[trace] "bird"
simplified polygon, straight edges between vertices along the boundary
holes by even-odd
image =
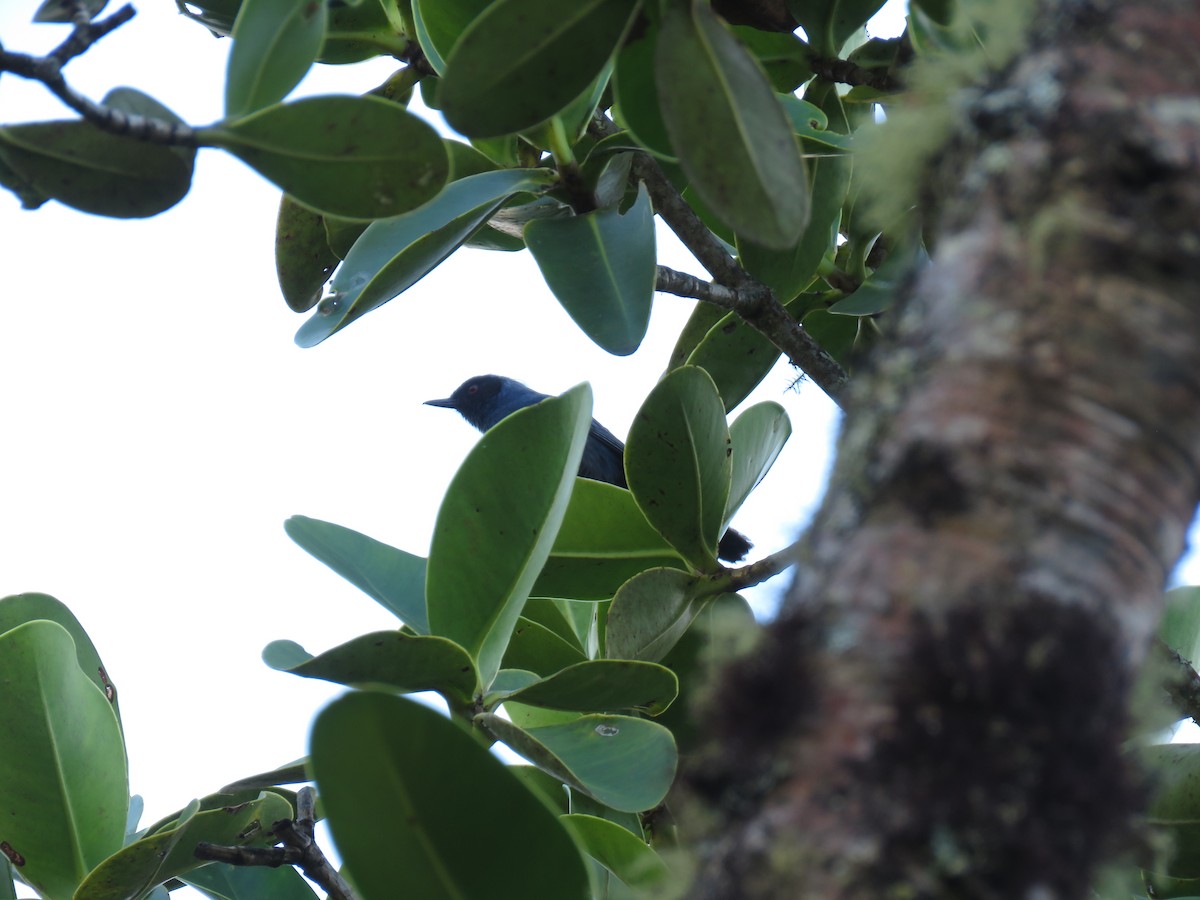
[[[485,432],[514,412],[542,401],[550,396],[534,390],[511,378],[491,374],[472,377],[459,386],[449,397],[425,401],[425,405],[456,410],[470,424],[480,431]],[[584,448],[578,474],[585,478],[627,488],[623,462],[624,443],[593,418]],[[731,528],[726,531],[719,542],[718,557],[725,562],[737,562],[743,560],[753,545],[746,536]]]

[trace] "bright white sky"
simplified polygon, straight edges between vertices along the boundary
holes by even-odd
[[[426,553],[440,496],[477,434],[454,413],[420,405],[481,372],[508,374],[549,393],[588,379],[595,389],[595,416],[621,436],[659,375],[691,301],[659,294],[649,336],[633,358],[613,358],[589,342],[554,301],[528,255],[462,251],[403,296],[310,351],[291,342],[303,319],[286,309],[274,280],[273,237],[278,191],[219,150],[199,153],[193,190],[181,204],[152,220],[116,221],[82,214],[53,203],[26,213],[7,192],[0,196],[0,261],[6,274],[7,318],[0,332],[0,415],[4,424],[0,498],[0,595],[41,590],[66,601],[90,632],[120,693],[134,790],[145,796],[147,823],[239,777],[303,756],[311,718],[338,689],[266,669],[258,653],[273,638],[291,638],[317,653],[365,631],[395,627],[389,614],[291,543],[281,525],[293,513],[329,519],[415,553]],[[230,45],[177,15],[172,0],[139,0],[137,17],[67,68],[70,83],[96,100],[118,84],[144,89],[194,125],[221,117],[224,63]],[[787,406],[795,433],[774,471],[735,521],[765,555],[792,540],[818,500],[837,416],[831,403],[811,384],[789,392],[792,375],[781,365],[751,400],[774,399]],[[65,27],[27,25],[37,2],[0,4],[0,39],[8,50],[43,53],[65,37]],[[7,74],[0,78],[0,120],[6,122],[71,116],[47,91]],[[318,67],[296,93],[363,92],[383,81],[394,67],[381,62],[353,68]],[[662,241],[661,262],[696,274],[704,272],[679,246]],[[755,596],[760,609],[771,607],[774,589]]]

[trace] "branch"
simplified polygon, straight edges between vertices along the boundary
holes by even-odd
[[[306,786],[298,792],[295,820],[279,820],[272,825],[272,831],[285,846],[269,848],[257,848],[226,846],[200,842],[193,852],[200,859],[224,862],[233,865],[278,867],[282,865],[293,865],[299,867],[304,875],[326,891],[328,900],[356,900],[353,890],[328,861],[314,840],[315,816],[315,795],[312,788]]]
[[[41,82],[59,99],[93,125],[107,132],[152,143],[189,146],[197,146],[196,136],[190,126],[128,113],[96,103],[70,87],[62,73],[63,66],[72,59],[82,54],[100,39],[133,18],[137,12],[128,3],[110,16],[91,23],[81,16],[77,17],[71,35],[52,52],[42,57],[0,50],[0,72],[10,72],[21,77]]]
[[[700,592],[699,597],[714,594],[737,592],[761,583],[779,574],[797,562],[799,552],[800,542],[795,542],[781,550],[751,564],[739,568],[729,569],[707,577],[708,585]]]
[[[853,86],[867,86],[883,92],[893,93],[902,89],[901,83],[885,69],[866,68],[848,60],[834,58],[814,57],[809,60],[810,67],[815,75],[827,81],[841,83]]]
[[[1164,681],[1163,687],[1177,712],[1200,723],[1200,677],[1191,664],[1169,645],[1160,640],[1155,642],[1155,650],[1171,667]]]

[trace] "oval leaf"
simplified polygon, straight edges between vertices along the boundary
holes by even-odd
[[[562,670],[549,677],[514,691],[508,695],[509,699],[528,705],[580,712],[605,712],[632,711],[654,716],[666,710],[678,693],[678,681],[674,673],[664,667],[642,662],[609,659],[585,661]]]
[[[670,142],[655,88],[654,73],[658,27],[649,23],[643,33],[623,46],[617,57],[613,80],[614,102],[613,114],[615,121],[632,134],[639,145],[661,159],[675,160],[676,156]]]
[[[304,76],[315,61],[323,43],[327,21],[327,5],[319,0],[243,0],[233,28],[234,42],[228,58],[225,97],[225,114],[228,119],[240,117],[283,100]]]
[[[381,687],[402,692],[437,691],[458,704],[469,702],[477,680],[471,660],[463,649],[446,638],[408,635],[398,631],[386,631],[362,635],[314,657],[292,641],[274,641],[263,650],[263,660],[270,667],[304,677],[324,680],[359,688]]]
[[[670,871],[658,855],[646,842],[616,823],[596,816],[570,813],[562,819],[585,852],[630,887],[650,888],[665,883],[670,876]]]
[[[398,873],[403,873],[403,894],[430,900],[484,897],[500,900],[558,900],[587,897],[587,872],[576,846],[550,808],[473,737],[434,710],[399,697],[373,693],[355,693],[334,701],[315,720],[311,744],[313,767],[334,840],[364,900],[389,900],[396,896]],[[464,848],[486,848],[488,859],[503,860],[503,866],[464,864]],[[452,777],[430,777],[433,772],[452,773]]]
[[[276,228],[275,255],[277,278],[286,303],[294,312],[304,312],[312,308],[320,300],[323,288],[339,261],[327,239],[324,217],[299,204],[287,195],[282,194]]]
[[[734,514],[771,468],[791,433],[790,421],[783,407],[774,402],[764,402],[752,406],[740,415],[729,428],[733,449],[731,486],[725,513],[725,522],[731,520]]]
[[[464,647],[477,662],[482,688],[486,688],[495,676],[525,600],[548,555],[569,501],[591,421],[591,390],[586,384],[516,412],[489,430],[465,460],[449,486],[435,522],[426,581],[427,609],[431,633],[447,637]]]
[[[319,305],[317,313],[297,332],[296,341],[300,346],[312,347],[371,310],[394,298],[424,277],[461,245],[509,199],[517,193],[547,189],[556,177],[548,169],[534,170],[505,170],[480,173],[448,184],[433,201],[404,215],[371,224],[356,241],[332,282],[333,294]]]
[[[653,808],[663,800],[673,781],[677,763],[677,754],[673,737],[667,729],[647,720],[623,716],[585,715],[567,722],[524,729],[496,715],[480,714],[475,721],[513,750],[548,773],[579,789],[606,806],[625,812],[637,812]]]
[[[69,897],[92,869],[122,846],[129,795],[125,751],[118,721],[106,696],[79,667],[76,647],[68,631],[54,621],[33,620],[0,634],[0,683],[5,685],[4,729],[0,729],[0,818],[4,823],[4,841],[25,860],[19,871],[22,879],[47,897]]]
[[[220,864],[212,864],[194,870],[179,879],[213,900],[316,900],[316,893],[305,879],[295,868],[288,866],[274,868],[259,866],[239,866]]]
[[[445,182],[450,168],[443,143],[433,128],[398,104],[376,97],[320,96],[271,107],[245,117],[198,131],[200,141],[226,149],[305,205],[317,211],[348,217],[372,219],[396,216],[434,198]]]
[[[490,5],[491,0],[412,0],[413,16],[417,40],[429,63],[439,75],[444,74],[446,59],[466,27]]]
[[[443,112],[452,127],[470,137],[492,137],[528,129],[559,112],[586,90],[608,61],[639,4],[637,0],[497,0],[466,28],[447,60],[440,97]]]
[[[646,188],[641,184],[635,204],[623,215],[613,207],[578,216],[530,221],[523,237],[552,292],[583,332],[607,352],[617,355],[629,355],[639,347],[648,327],[657,270],[654,215]]]
[[[730,486],[731,469],[729,433],[720,396],[710,376],[700,368],[682,367],[665,376],[646,398],[631,427],[625,452],[625,466],[631,492],[647,519],[678,552],[698,569],[709,570],[716,566],[715,552]]]
[[[546,626],[522,616],[513,631],[502,661],[503,668],[525,670],[546,676],[587,659],[577,642],[570,641]]]
[[[611,598],[620,586],[635,574],[651,567],[683,566],[682,560],[646,520],[629,491],[602,482],[580,478],[576,482],[566,514],[548,558],[531,592],[534,597],[552,597],[579,600],[602,600]]]
[[[141,218],[153,216],[173,206],[186,195],[191,183],[192,164],[173,148],[109,134],[83,121],[52,121],[0,127],[0,159],[37,192],[81,211],[117,218]]]
[[[651,569],[633,578],[621,588],[613,599],[607,618],[605,651],[608,658],[654,661],[662,659],[679,640],[703,608],[704,601],[697,596],[698,578],[674,569]]]
[[[803,161],[786,117],[762,69],[706,3],[671,6],[664,15],[656,56],[656,81],[664,121],[684,172],[700,198],[734,230],[770,247],[789,247],[799,238],[809,215],[809,200]]]
[[[377,601],[419,634],[428,634],[429,628],[425,611],[424,583],[426,562],[424,558],[411,554],[339,525],[302,516],[292,516],[283,525],[289,537],[302,548]]]

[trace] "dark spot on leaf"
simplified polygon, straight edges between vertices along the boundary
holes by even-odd
[[[11,864],[17,867],[23,867],[26,861],[22,854],[16,851],[6,840],[0,843],[0,851],[7,857]]]

